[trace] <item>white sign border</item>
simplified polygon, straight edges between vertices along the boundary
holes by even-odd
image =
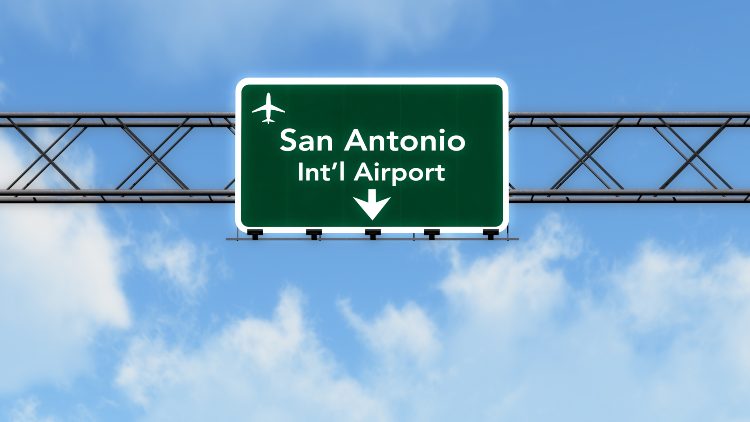
[[[440,233],[463,234],[481,234],[484,229],[497,229],[502,232],[506,229],[509,221],[509,190],[508,183],[503,183],[502,191],[503,220],[500,225],[493,227],[388,227],[363,226],[357,227],[250,227],[242,225],[241,216],[241,119],[241,94],[244,87],[250,85],[496,85],[501,87],[503,111],[502,120],[503,181],[509,181],[508,161],[509,145],[509,119],[508,88],[504,80],[496,77],[334,77],[304,77],[276,78],[250,77],[239,80],[235,90],[235,224],[245,233],[249,230],[262,230],[264,234],[302,234],[308,229],[321,229],[324,234],[357,234],[372,229],[380,229],[383,234],[420,233],[424,230],[439,229]]]

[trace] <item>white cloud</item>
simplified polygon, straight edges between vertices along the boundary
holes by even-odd
[[[425,250],[430,252],[440,259],[446,259],[452,268],[458,268],[463,265],[462,258],[458,242],[426,242],[423,246]]]
[[[220,419],[250,418],[275,419],[302,417],[300,412],[312,412],[306,419],[354,419],[365,414],[369,419],[412,420],[521,420],[528,421],[569,420],[647,421],[674,420],[746,420],[750,419],[750,340],[746,333],[750,320],[750,254],[726,246],[713,254],[678,252],[648,241],[629,258],[615,260],[605,269],[582,277],[571,264],[582,257],[581,237],[555,216],[543,221],[530,239],[501,247],[487,257],[473,260],[454,256],[455,265],[439,285],[445,296],[445,309],[426,309],[411,301],[400,307],[388,304],[370,320],[356,313],[346,299],[338,304],[342,313],[369,351],[355,377],[337,369],[332,352],[323,349],[299,308],[299,295],[285,293],[273,319],[248,319],[231,324],[195,349],[144,338],[134,342],[117,380],[134,401],[142,404],[147,419],[202,419],[218,408]]]
[[[301,307],[301,296],[296,290],[288,289],[283,292],[272,319],[248,318],[233,322],[196,348],[167,347],[161,340],[142,338],[133,341],[118,371],[117,383],[131,399],[145,407],[145,420],[262,420],[285,421],[343,420],[352,421],[385,419],[384,410],[379,402],[368,395],[359,384],[341,373],[305,322]]]
[[[4,339],[0,352],[0,394],[19,391],[37,383],[64,383],[88,367],[90,347],[99,331],[105,328],[124,328],[129,326],[130,317],[125,298],[119,284],[120,263],[118,242],[109,232],[96,209],[88,206],[5,205],[0,208],[0,231],[2,238],[0,245],[0,338]],[[0,138],[0,179],[5,185],[15,177],[26,163],[19,160],[17,154],[6,140]]]
[[[339,302],[339,307],[349,323],[365,341],[379,356],[385,358],[388,365],[400,359],[407,359],[425,366],[439,352],[439,345],[436,338],[436,327],[422,309],[412,302],[407,303],[403,308],[399,309],[390,304],[386,305],[381,314],[372,322],[365,322],[363,318],[352,311],[349,301],[343,300]]]
[[[475,12],[476,7],[487,0],[322,0],[313,2],[294,0],[223,0],[208,2],[197,0],[137,0],[125,3],[110,1],[75,0],[62,5],[50,0],[32,0],[12,5],[5,16],[12,24],[24,26],[51,43],[75,53],[85,48],[95,36],[95,32],[117,27],[118,33],[113,35],[117,41],[118,51],[132,57],[141,57],[145,51],[152,60],[148,63],[165,62],[172,72],[178,66],[183,72],[202,67],[214,60],[262,63],[275,58],[281,59],[293,54],[302,54],[311,46],[322,46],[338,39],[345,39],[365,48],[359,49],[378,56],[393,50],[414,51],[432,47],[445,37],[458,21]]]
[[[522,242],[515,248],[509,248],[501,254],[478,259],[467,266],[455,265],[453,271],[440,285],[447,298],[468,315],[494,315],[500,318],[511,318],[522,314],[527,316],[545,312],[561,299],[566,288],[566,280],[558,263],[561,258],[569,258],[577,255],[580,249],[580,240],[562,225],[559,217],[550,217],[539,226],[530,240]],[[451,262],[460,262],[460,258],[453,258]]]
[[[4,97],[7,90],[7,85],[2,81],[0,81],[0,102],[2,102],[4,101]],[[0,57],[0,59],[0,65],[2,62]]]
[[[230,0],[208,3],[195,0],[182,1],[172,0],[157,2],[143,0],[129,4],[131,20],[137,22],[133,28],[141,46],[144,38],[163,57],[170,57],[179,63],[194,65],[209,57],[237,57],[237,48],[223,48],[229,43],[240,46],[243,54],[262,54],[269,57],[281,56],[290,47],[297,47],[324,40],[330,42],[331,36],[340,33],[379,54],[391,49],[412,50],[429,47],[446,34],[459,18],[469,10],[475,1],[447,0],[325,0],[314,2],[287,0],[268,1],[260,0],[243,1]]]
[[[677,330],[687,327],[696,327],[703,323],[706,317],[721,309],[717,304],[722,304],[736,311],[743,309],[746,304],[750,305],[750,257],[730,247],[725,249],[717,256],[702,254],[676,253],[663,248],[652,242],[646,242],[639,250],[635,260],[622,270],[613,274],[613,282],[617,294],[612,298],[618,301],[617,306],[635,329],[642,331]]]
[[[141,252],[141,258],[146,268],[159,274],[162,279],[170,283],[188,298],[193,297],[205,284],[208,279],[208,272],[209,268],[208,257],[209,252],[205,248],[197,246],[187,238],[183,238],[167,241],[158,232],[146,237],[146,243],[144,248]]]
[[[9,414],[9,422],[54,422],[56,419],[50,416],[40,416],[38,413],[39,401],[35,398],[25,398],[17,401]]]

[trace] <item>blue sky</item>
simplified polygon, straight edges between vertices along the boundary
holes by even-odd
[[[745,334],[750,318],[750,238],[745,209],[742,205],[620,206],[512,205],[511,230],[523,240],[506,244],[476,242],[428,244],[357,243],[226,242],[234,230],[231,205],[116,206],[0,207],[0,339],[0,419],[15,421],[189,420],[750,420],[750,343]],[[747,6],[744,2],[424,1],[216,1],[24,1],[0,0],[0,109],[10,111],[232,111],[235,82],[249,76],[499,76],[508,83],[512,111],[746,111],[748,102]],[[119,177],[128,160],[141,160],[139,152],[91,140],[64,156],[76,179],[93,186]],[[666,148],[636,168],[633,147],[650,141],[624,137],[603,148],[600,158],[633,184],[664,179],[681,161]],[[532,157],[534,144],[519,144],[511,155],[511,177],[541,183],[572,159],[555,145]],[[736,184],[748,183],[741,152],[730,140],[719,141],[705,153]],[[16,136],[0,132],[0,180],[7,179],[32,156]],[[232,145],[209,152],[211,166],[232,175]],[[185,149],[181,173],[200,181],[202,172]],[[700,143],[703,131],[687,131],[691,142]],[[580,132],[589,144],[595,133]],[[59,183],[51,175],[40,184]]]

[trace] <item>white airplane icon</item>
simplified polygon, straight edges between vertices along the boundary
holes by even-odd
[[[266,119],[262,121],[268,124],[275,121],[271,119],[271,111],[277,111],[285,114],[285,111],[275,106],[271,102],[271,94],[267,92],[266,99],[266,104],[252,111],[254,113],[261,111],[265,111]]]

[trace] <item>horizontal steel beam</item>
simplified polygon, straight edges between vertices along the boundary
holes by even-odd
[[[135,190],[101,189],[82,189],[78,190],[66,189],[13,189],[9,190],[0,190],[0,203],[60,203],[64,204],[81,203],[234,203],[235,190],[213,189],[139,189]]]
[[[472,237],[465,237],[446,236],[448,237],[437,236],[433,238],[421,236],[398,236],[394,237],[380,236],[377,239],[378,242],[383,241],[404,241],[408,242],[421,241],[489,241],[516,241],[521,239],[517,237],[495,237],[489,240],[487,236],[481,236],[477,235]],[[250,237],[228,237],[224,240],[231,241],[311,241],[311,237],[284,237],[276,235],[272,236],[260,236],[257,240]],[[320,235],[315,241],[373,241],[368,236],[364,235],[361,237],[339,237],[328,235]]]
[[[9,190],[0,190],[0,197],[35,196],[81,196],[79,197],[94,196],[129,197],[134,196],[154,196],[177,197],[202,196],[226,196],[231,197],[235,194],[234,190],[214,189],[137,189],[130,190],[121,189],[86,189],[72,190],[50,189],[13,189]]]
[[[750,111],[706,112],[653,112],[645,111],[643,112],[509,112],[509,118],[612,118],[666,118],[670,117],[683,118],[750,118]],[[6,112],[0,111],[0,118],[102,118],[202,118],[228,118],[232,119],[236,116],[234,112]]]
[[[750,127],[750,112],[626,112],[622,113],[608,112],[519,112],[510,114],[510,128],[525,127],[559,127],[661,127]],[[127,127],[234,127],[234,113],[228,112],[101,112],[39,112],[0,112],[0,128],[19,127],[104,127],[122,127],[118,119],[122,120]],[[81,119],[73,124],[72,119]],[[731,120],[725,124],[726,118]]]
[[[641,112],[509,112],[509,118],[621,118],[692,118],[750,118],[750,111],[705,112],[654,112],[645,111]]]
[[[510,189],[510,197],[537,196],[606,196],[610,197],[635,196],[750,196],[750,189],[674,189],[670,190],[658,189],[604,189],[600,190],[594,189]],[[116,196],[120,197],[141,196],[166,196],[170,197],[193,196],[222,196],[231,197],[235,196],[235,191],[230,189],[135,189],[131,190],[105,189],[82,189],[78,190],[44,189],[0,189],[0,197],[19,196]]]
[[[730,195],[743,196],[750,195],[750,189],[648,189],[513,189],[509,191],[511,197],[526,196],[634,196],[726,196]]]
[[[28,118],[32,119],[45,118],[57,119],[62,118],[151,118],[214,118],[218,119],[229,118],[234,118],[234,112],[4,112],[0,111],[0,118]]]
[[[660,190],[656,189],[588,190],[573,189],[541,190],[510,190],[510,202],[515,203],[705,203],[709,202],[726,203],[743,203],[750,202],[750,189],[736,190],[732,189],[698,190]],[[208,203],[234,203],[235,190],[209,189],[170,190],[166,189],[151,190],[147,189],[131,190],[99,189],[65,190],[53,189],[30,189],[26,190],[0,190],[0,203]]]
[[[172,128],[180,126],[184,127],[201,128],[211,128],[215,127],[220,128],[234,127],[234,122],[229,122],[222,120],[216,120],[212,122],[205,120],[190,120],[182,125],[180,121],[171,121],[159,120],[155,121],[133,120],[125,120],[123,123],[130,128],[148,127],[159,128]],[[120,128],[121,124],[119,122],[95,120],[89,121],[82,120],[77,123],[62,121],[58,120],[54,121],[46,120],[27,120],[25,121],[14,121],[18,126],[24,128],[59,128],[71,126],[74,127],[99,128]],[[0,128],[14,127],[14,125],[6,121],[0,120]]]
[[[725,124],[725,121],[678,120],[666,120],[663,122],[650,120],[617,122],[613,121],[559,120],[555,122],[548,120],[533,120],[521,121],[517,120],[510,123],[510,128],[546,128],[563,127],[567,128],[576,127],[605,128],[609,128],[615,126],[621,128],[661,128],[672,127],[676,128],[693,127],[707,128],[724,127],[750,127],[750,122],[744,120],[735,120]]]
[[[555,121],[536,119],[523,121],[517,120],[509,123],[509,128],[518,128],[577,127],[587,127],[608,128],[614,126],[625,128],[704,127],[750,127],[750,121],[731,121],[725,125],[723,121],[706,121],[668,120],[664,122],[656,121],[625,121],[617,123],[610,121],[581,121],[561,120]],[[92,121],[82,120],[76,123],[61,121],[26,120],[28,121],[15,121],[16,125],[23,128],[61,128],[65,127],[110,128],[118,128],[122,126],[117,122],[96,120]],[[181,125],[181,122],[160,120],[156,121],[132,120],[123,122],[130,128],[142,128],[146,127],[159,128],[173,128]],[[218,120],[211,122],[204,120],[190,120],[181,127],[202,128],[233,128],[235,125],[233,121]],[[5,120],[0,120],[0,128],[11,128],[15,126]]]

